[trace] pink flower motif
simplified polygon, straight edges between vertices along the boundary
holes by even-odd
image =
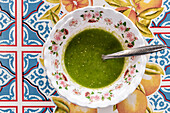
[[[132,79],[132,77],[128,77],[127,80],[129,83]]]
[[[99,12],[95,12],[95,17],[99,17],[100,15],[100,13]]]
[[[63,81],[61,81],[60,84],[62,84],[62,85],[66,83]]]
[[[113,23],[112,20],[113,19],[106,18],[104,19],[107,24],[111,25]]]
[[[73,92],[77,95],[81,95],[81,93],[76,89],[74,89]]]
[[[57,69],[58,67],[58,61],[59,60],[55,59],[54,64],[56,67]]]
[[[120,84],[116,86],[115,89],[120,89],[123,85],[124,84]]]
[[[84,15],[84,20],[92,18],[92,13],[90,12],[86,13]]]
[[[132,41],[130,42],[134,41],[134,34],[131,32],[126,32],[125,35],[125,37],[129,39],[129,41]]]
[[[61,72],[62,76],[62,79],[66,81],[67,81],[67,80],[66,76],[62,73]]]
[[[54,44],[53,43],[52,48],[53,52],[57,52],[58,48],[58,46]]]
[[[58,79],[61,77],[57,74],[55,77]]]
[[[88,18],[92,18],[92,13],[89,12],[87,15]]]
[[[109,96],[114,97],[114,95],[112,94]]]
[[[99,99],[100,101],[100,97],[97,95],[93,98],[98,101]]]
[[[128,46],[130,48],[134,47],[133,46],[133,44],[132,43],[128,43],[127,47]]]
[[[122,21],[120,19],[119,24],[122,24]]]
[[[62,32],[56,32],[54,37],[55,41],[59,41],[61,37],[63,34]]]
[[[105,93],[107,94],[104,94],[104,96],[109,96],[109,93]]]
[[[109,95],[109,93],[105,93],[107,94],[104,94],[104,98],[107,98]]]
[[[129,69],[127,69],[124,75],[124,79],[129,73]]]
[[[95,96],[91,96],[90,98],[91,100],[95,99]]]
[[[138,37],[135,37],[135,40],[138,40]]]
[[[93,19],[89,19],[88,22],[91,23],[97,22],[97,20]]]
[[[63,85],[64,88],[67,86],[65,82],[63,81],[61,81],[60,84]]]
[[[64,35],[68,35],[68,30],[66,29],[64,29],[64,33],[63,31]]]
[[[91,95],[89,94],[91,93],[87,92],[85,93],[85,97],[87,97]]]
[[[130,69],[130,74],[134,74],[135,68],[134,67]]]
[[[50,51],[50,54],[53,54],[53,51]]]
[[[126,26],[122,25],[120,25],[119,28],[120,31],[125,31],[126,30]]]
[[[78,24],[78,20],[74,19],[72,19],[72,20],[69,24],[69,26],[76,26]]]

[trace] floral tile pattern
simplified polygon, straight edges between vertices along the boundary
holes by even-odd
[[[109,1],[116,1],[114,0],[83,0],[79,2],[78,0],[60,0],[60,2],[57,0],[53,3],[48,2],[54,0],[0,0],[0,113],[6,113],[4,112],[15,113],[28,113],[32,112],[39,113],[53,113],[55,107],[51,100],[51,96],[57,96],[59,95],[50,82],[45,72],[44,68],[39,61],[39,54],[41,54],[41,48],[49,36],[51,30],[53,26],[58,20],[62,18],[67,14],[74,10],[82,7],[91,6],[102,6],[114,8],[109,3]],[[151,32],[155,27],[158,30],[152,34],[156,36],[153,38],[145,38],[149,45],[154,45],[163,44],[168,46],[167,49],[159,52],[150,54],[148,62],[157,64],[164,70],[165,74],[161,76],[161,83],[159,87],[156,92],[151,95],[147,96],[148,101],[151,105],[154,112],[170,113],[170,44],[170,31],[167,30],[170,28],[170,0],[157,0],[162,2],[162,6],[160,6],[165,8],[160,15],[151,21],[150,28]],[[78,21],[72,20],[69,26],[75,27],[78,25]],[[110,25],[113,24],[109,17],[105,19],[106,24]],[[52,8],[57,10],[53,12],[52,16],[49,16],[48,13]],[[101,12],[94,14],[100,17],[102,14]],[[86,15],[81,17],[82,19],[87,17],[93,15]],[[98,21],[98,17],[94,20],[90,20],[90,22]],[[75,94],[79,94],[79,90],[74,90]],[[106,94],[105,97],[110,96],[110,94]],[[140,0],[143,1],[153,1],[151,0]],[[47,13],[47,18],[43,17]],[[118,88],[121,87],[121,84],[116,87]],[[99,97],[93,97],[93,99],[97,99]],[[90,96],[87,92],[86,97]],[[102,113],[99,109],[98,113]],[[18,22],[21,22],[21,26]],[[168,32],[164,32],[165,29]]]
[[[17,6],[15,0],[1,0],[0,3],[0,46],[5,46],[3,45],[10,46],[16,46],[17,42],[17,11],[16,13]]]
[[[48,21],[39,21],[40,16],[42,16],[42,15],[46,10],[50,8],[50,6],[45,3],[41,0],[35,0],[31,1],[27,0],[29,1],[23,1],[22,10],[23,10],[22,17],[22,46],[42,46],[48,37],[51,29],[50,22]]]
[[[0,51],[0,101],[17,101],[17,58],[16,51],[12,52],[6,52]]]
[[[37,59],[39,55],[40,51],[32,52],[24,52],[24,50],[22,55],[23,61],[23,80],[23,84],[22,82],[23,90],[23,101],[33,101],[37,100],[38,101],[49,101],[49,97],[53,95],[57,96],[58,94],[57,95],[56,91],[51,84],[47,76],[43,67],[41,66],[37,60]]]
[[[23,106],[22,110],[23,112],[24,113],[36,112],[37,113],[52,113],[54,109],[54,106],[38,106],[34,107],[28,106]]]
[[[18,107],[16,106],[0,106],[0,111],[1,113],[5,113],[9,112],[10,113],[18,113]]]

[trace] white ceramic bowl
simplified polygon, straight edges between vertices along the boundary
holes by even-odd
[[[53,28],[51,34],[44,46],[45,50],[44,51],[44,61],[48,76],[51,82],[56,89],[60,95],[66,98],[70,101],[81,106],[86,106],[91,108],[104,107],[116,104],[123,100],[135,90],[138,85],[139,85],[145,70],[146,61],[146,56],[131,57],[127,58],[127,65],[117,81],[110,85],[104,88],[94,89],[83,87],[76,83],[71,80],[64,70],[64,62],[62,59],[65,50],[64,46],[69,38],[80,31],[87,28],[102,28],[108,31],[113,32],[118,38],[121,42],[124,48],[125,49],[137,47],[145,45],[145,41],[134,24],[126,17],[122,14],[112,9],[103,7],[96,7],[88,7],[76,10],[72,12],[67,15],[56,24]]]

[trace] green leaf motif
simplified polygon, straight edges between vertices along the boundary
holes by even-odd
[[[90,96],[86,97],[86,98],[90,99]]]
[[[84,17],[83,13],[81,16],[80,14],[80,17]]]
[[[52,50],[52,46],[48,46],[50,47],[47,49]]]
[[[59,45],[61,46],[63,43],[62,41]]]
[[[134,41],[130,43],[132,43],[132,45],[134,45]]]
[[[56,44],[55,41],[52,41],[52,44]]]
[[[104,96],[102,96],[102,100],[104,100]]]
[[[66,39],[66,36],[63,36],[63,39]]]
[[[129,31],[130,29],[131,28],[126,28],[125,32],[126,31]]]
[[[111,97],[106,98],[110,100],[111,100]]]
[[[136,64],[132,67],[136,68]]]
[[[56,55],[58,55],[58,52],[55,52]]]
[[[52,3],[60,3],[60,0],[46,0],[47,2]]]
[[[41,20],[45,20],[43,19],[47,20],[51,20],[53,24],[57,24],[55,23],[59,20],[58,13],[60,12],[61,6],[60,4],[57,5],[48,10],[40,19]],[[53,1],[54,1],[55,0],[53,0]],[[57,1],[58,0],[56,0],[56,1]]]
[[[123,25],[126,26],[126,22],[124,22]]]
[[[162,7],[160,8],[150,8],[145,10],[141,12],[138,16],[145,19],[153,19],[160,15],[162,12],[164,8]]]
[[[135,3],[137,3],[141,1],[142,0],[135,0]]]
[[[64,32],[64,28],[59,31]]]
[[[119,7],[123,6],[124,7],[132,5],[131,4],[129,0],[105,0],[109,5],[115,7]]]
[[[123,39],[124,38],[124,34],[122,34]]]

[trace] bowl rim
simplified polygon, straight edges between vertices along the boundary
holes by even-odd
[[[122,13],[118,12],[111,8],[99,6],[86,6],[88,7],[80,8],[69,13],[60,20],[57,23],[53,28],[50,33],[49,37],[45,43],[44,46],[44,48],[47,48],[47,41],[48,43],[51,37],[52,37],[56,30],[56,28],[57,26],[62,24],[63,21],[68,19],[69,16],[78,11],[81,11],[87,9],[87,10],[90,9],[95,9],[97,8],[105,10],[111,10],[115,13],[123,16],[123,18],[124,18],[133,26],[130,26],[134,28],[138,31],[137,35],[141,38],[142,38],[143,42],[145,42],[144,38],[142,36],[137,28],[130,19],[123,15]],[[57,93],[61,96],[65,98],[71,102],[81,106],[92,108],[99,108],[106,107],[110,105],[115,105],[110,103],[105,105],[104,104],[96,106],[92,106],[88,104],[86,105],[83,104],[79,101],[75,101],[75,99],[69,95],[66,95],[68,94],[62,92],[60,95],[60,92],[58,91]],[[122,96],[122,98],[117,102],[115,103],[118,103],[122,101],[127,98],[130,94],[132,94],[137,87],[140,83],[142,79],[142,75],[143,76],[142,74],[139,79],[136,80],[134,86],[129,89],[126,95]],[[44,53],[44,63],[47,73],[47,75],[52,83],[52,84],[55,88],[57,91],[58,89],[53,84],[55,84],[55,82],[50,76],[50,71],[48,70],[49,68],[47,66],[48,61],[46,61],[46,56]],[[145,55],[144,55],[141,57],[143,61],[141,61],[143,65],[142,64],[143,69],[141,73],[145,74],[144,73],[145,67],[147,60]],[[142,44],[145,45],[145,43]],[[46,50],[47,49],[43,50],[46,51]],[[122,92],[124,92],[123,90]]]

